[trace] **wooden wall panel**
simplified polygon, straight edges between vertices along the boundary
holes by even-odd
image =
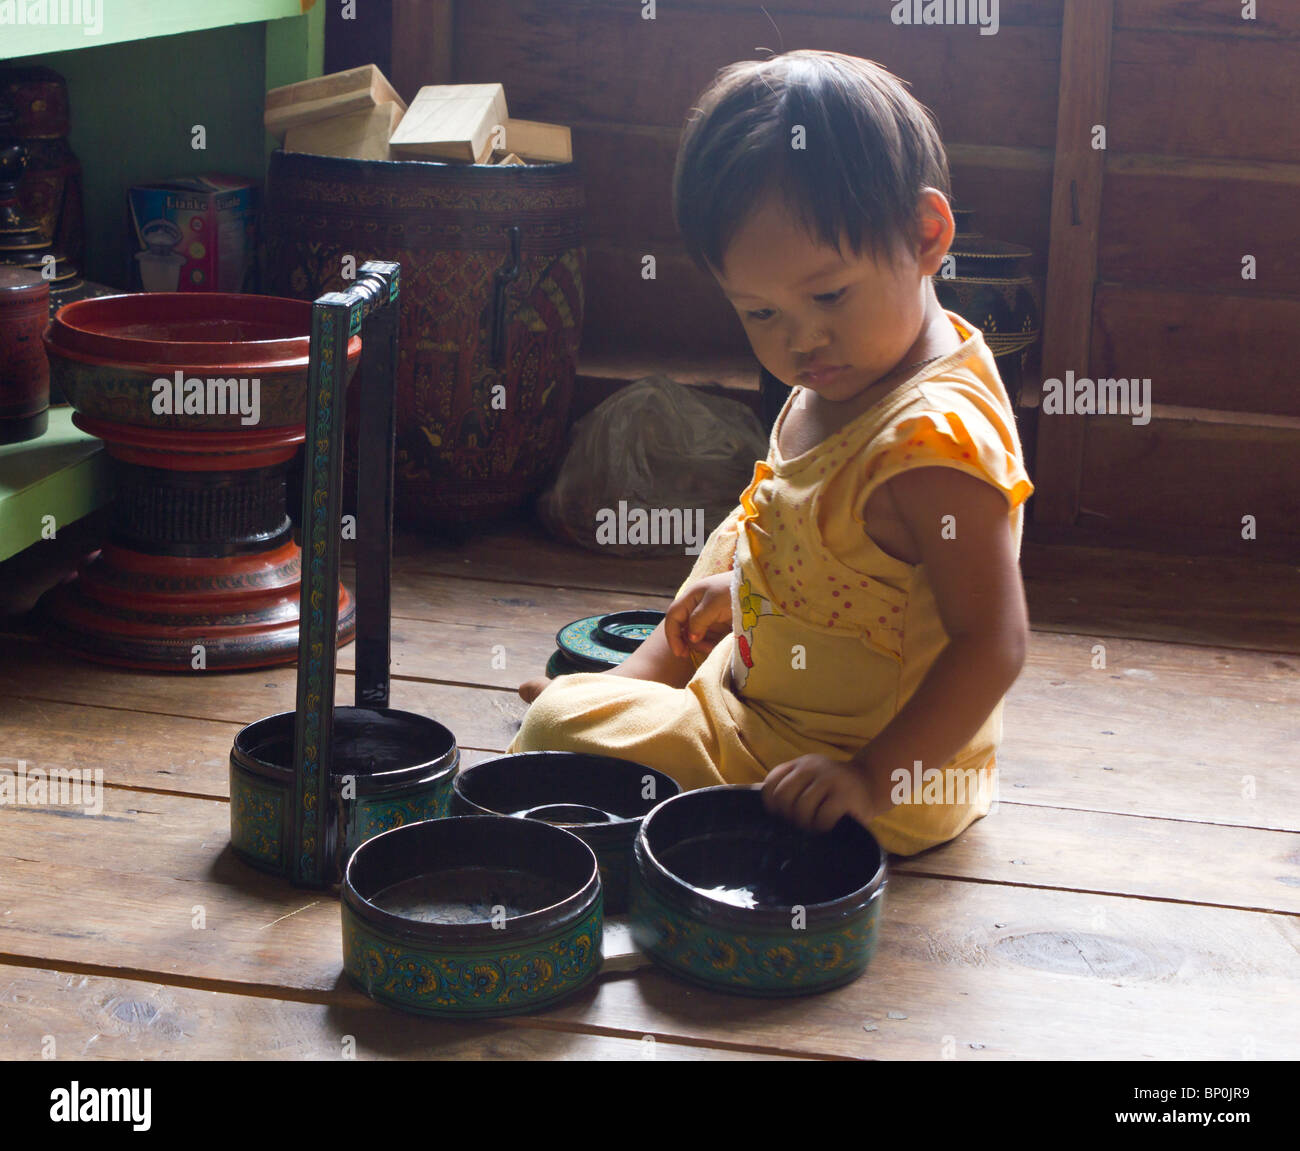
[[[1248,35],[1188,34],[1117,30],[1114,35],[1107,146],[1110,151],[1213,157],[1255,158],[1300,163],[1300,117],[1295,116],[1298,48],[1296,41]]]
[[[1258,535],[1266,535],[1275,555],[1279,538],[1297,543],[1291,555],[1300,555],[1300,485],[1296,481],[1295,461],[1300,454],[1300,426],[1271,428],[1170,418],[1158,412],[1147,426],[1135,426],[1124,416],[1093,417],[1089,421],[1080,498],[1081,522],[1101,522],[1121,528],[1149,527],[1152,534],[1164,538],[1181,535],[1190,551],[1200,551],[1199,534],[1218,536],[1219,542],[1241,539],[1242,515],[1255,515]]]
[[[1091,361],[1093,376],[1151,377],[1153,400],[1158,403],[1219,410],[1300,416],[1300,375],[1281,352],[1300,330],[1300,299],[1293,298],[1176,291],[1103,285],[1096,291]]]
[[[708,5],[685,9],[660,4],[658,20],[642,21],[635,5],[584,4],[552,0],[478,0],[462,9],[458,25],[458,82],[504,82],[512,113],[575,122],[597,120],[680,128],[692,102],[720,67],[737,60],[762,57],[756,46],[777,48],[772,25],[759,6],[748,5],[722,17]],[[1056,82],[1059,60],[1059,30],[1049,25],[1004,25],[996,36],[981,37],[975,28],[906,27],[861,15],[839,16],[808,12],[779,12],[784,49],[835,46],[835,50],[876,60],[912,85],[913,94],[937,115],[945,141],[1049,148],[1054,141]]]
[[[1256,17],[1250,21],[1241,18],[1242,5],[1236,0],[1116,0],[1114,25],[1118,29],[1152,29],[1164,32],[1216,32],[1246,37],[1278,38],[1283,37],[1300,38],[1300,6],[1286,1],[1267,0],[1256,5]]]
[[[656,252],[656,279],[641,279],[641,254],[626,244],[614,245],[598,241],[587,244],[586,307],[583,338],[583,351],[611,352],[621,350],[632,356],[659,349],[670,359],[693,350],[705,355],[752,355],[737,314],[711,278],[703,276],[676,246]]]
[[[1300,263],[1294,256],[1300,249],[1300,185],[1281,181],[1189,178],[1157,175],[1115,174],[1108,171],[1102,209],[1099,275],[1105,281],[1237,294],[1300,294]],[[1242,257],[1254,254],[1257,264],[1255,281],[1242,280]]]
[[[455,19],[459,10],[470,7],[467,0],[391,0],[385,0],[392,8],[390,21],[393,33],[389,79],[408,105],[422,86],[459,82],[456,73]]]

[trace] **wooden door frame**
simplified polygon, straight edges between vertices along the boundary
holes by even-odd
[[[1067,370],[1079,377],[1089,375],[1094,289],[1097,278],[1099,235],[1106,150],[1093,147],[1094,125],[1105,125],[1109,89],[1114,0],[1066,0],[1063,12],[1057,130],[1043,327],[1042,380],[1065,380]],[[1081,417],[1047,416],[1039,405],[1037,431],[1034,520],[1042,525],[1073,526],[1076,522],[1087,424]]]

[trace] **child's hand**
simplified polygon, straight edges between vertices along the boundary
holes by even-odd
[[[730,632],[732,625],[731,573],[727,571],[698,581],[685,590],[670,606],[665,615],[665,633],[671,652],[680,658],[688,658],[691,649],[703,652],[711,651],[718,639]]]
[[[808,754],[781,764],[769,773],[762,787],[762,799],[767,810],[788,819],[806,830],[829,831],[846,813],[864,825],[888,811],[892,805],[887,796],[877,796],[870,772],[859,762],[833,760],[822,754]]]

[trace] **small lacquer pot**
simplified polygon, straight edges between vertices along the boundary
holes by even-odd
[[[826,834],[808,833],[765,811],[758,787],[720,786],[682,793],[655,808],[643,821],[635,843],[631,890],[632,931],[638,946],[654,960],[679,976],[718,990],[761,996],[790,996],[818,992],[850,982],[865,971],[876,945],[886,877],[885,854],[868,830],[847,817]]]
[[[469,1018],[514,1014],[543,1008],[589,984],[600,967],[603,922],[601,886],[594,852],[577,836],[547,823],[496,816],[450,817],[403,826],[367,841],[350,857],[341,891],[344,966],[347,974],[369,997],[396,1008],[421,1014]]]
[[[452,807],[457,814],[502,814],[564,826],[592,847],[599,862],[607,911],[614,915],[626,910],[632,847],[643,817],[659,803],[681,790],[669,776],[639,763],[611,757],[568,752],[546,751],[499,756],[465,769],[454,781]]]
[[[398,826],[448,815],[452,784],[460,759],[455,737],[446,727],[424,716],[392,709],[339,707],[334,710],[333,801],[340,811],[336,879],[341,879],[342,866],[357,847],[370,838]],[[295,713],[285,711],[250,724],[237,734],[230,757],[231,845],[236,854],[253,866],[278,874],[289,874],[287,847],[293,835],[290,820],[294,793],[293,746]]]

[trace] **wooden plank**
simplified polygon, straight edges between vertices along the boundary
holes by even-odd
[[[1107,175],[1172,176],[1190,180],[1231,181],[1250,181],[1291,185],[1300,184],[1300,164],[1256,159],[1224,159],[1216,157],[1193,157],[1159,154],[1126,153],[1109,157],[1107,163]]]
[[[947,844],[895,863],[895,873],[1056,888],[1101,894],[1129,895],[1300,915],[1300,834],[1175,820],[999,803],[996,811]],[[1241,782],[1234,777],[1229,785],[1239,792]],[[1293,827],[1297,812],[1287,813]]]
[[[493,145],[493,130],[509,121],[504,86],[499,81],[485,84],[427,85],[420,89],[390,141],[391,150],[400,158],[459,161],[469,163],[485,163],[489,161]]]
[[[1216,1057],[1251,1037],[1259,1058],[1294,1057],[1299,1031],[1298,917],[1113,896],[924,878],[898,873],[891,880],[879,954],[866,978],[837,992],[781,1004],[697,992],[655,972],[603,977],[598,986],[536,1018],[628,1034],[684,1037],[766,1051],[823,1055],[931,1057],[944,1034],[984,1044],[980,1058],[1016,1055],[1083,1057],[1097,1047],[1076,1047],[1082,1035],[1105,1036],[1110,1057]],[[331,897],[300,892],[235,862],[226,845],[225,805],[201,800],[111,792],[102,818],[61,818],[48,811],[8,811],[0,885],[0,956],[139,979],[283,997],[290,991],[333,995],[340,984],[339,912]],[[1208,857],[1186,853],[1166,858],[1168,873],[1196,886]],[[1218,850],[1232,851],[1235,829],[1201,829],[1222,835]],[[1094,863],[1098,841],[1119,856],[1127,845],[1093,839],[1087,860]],[[192,927],[197,906],[203,908],[205,928]]]
[[[584,237],[590,241],[633,247],[628,230],[634,220],[636,241],[653,244],[655,253],[680,244],[680,234],[673,220],[670,190],[681,127],[659,127],[604,120],[572,122],[575,152],[581,159],[587,202]],[[983,234],[1028,245],[1035,251],[1024,263],[1032,275],[1045,275],[1053,157],[1050,149],[945,142],[956,206],[976,210],[976,226]]]
[[[834,45],[837,51],[875,60],[912,85],[913,95],[935,113],[946,141],[1014,146],[1052,147],[1060,53],[1059,4],[1039,20],[1029,0],[999,5],[999,33],[985,37],[973,26],[916,27],[892,24],[889,5],[842,4],[837,10],[809,4],[798,10],[783,2],[779,12],[745,3],[729,6],[723,19],[713,4],[659,11],[655,21],[629,20],[618,7],[563,0],[479,0],[460,9],[456,36],[457,82],[494,82],[509,76],[512,115],[568,123],[599,120],[680,128],[683,117],[721,65],[753,52],[756,44],[778,52],[803,44]],[[999,84],[989,85],[987,76],[998,75]]]
[[[1237,534],[1237,556],[1202,557],[1100,547],[1049,546],[1026,541],[1022,549],[1022,565],[1032,626],[1037,629],[1277,652],[1300,652],[1300,607],[1296,595],[1297,566],[1293,563],[1266,563],[1254,557],[1254,545]]]
[[[1167,530],[1181,529],[1190,553],[1203,535],[1242,539],[1244,515],[1255,516],[1255,536],[1293,532],[1300,519],[1300,492],[1295,481],[1295,461],[1300,450],[1300,431],[1288,428],[1229,425],[1191,420],[1154,419],[1147,427],[1137,427],[1124,416],[1091,416],[1082,464],[1079,493],[1080,511],[1116,523],[1160,525]],[[1060,417],[1042,423],[1064,422]]]
[[[1093,372],[1102,377],[1150,378],[1152,399],[1161,403],[1215,409],[1237,413],[1275,413],[1300,417],[1300,389],[1293,384],[1292,371],[1279,355],[1289,333],[1300,330],[1300,298],[1249,294],[1227,295],[1103,283],[1097,288],[1092,353]]]
[[[677,240],[654,245],[655,278],[643,278],[645,248],[633,242],[593,239],[587,243],[587,262],[584,283],[590,287],[585,299],[584,342],[591,336],[591,350],[601,354],[620,350],[646,353],[663,347],[665,333],[671,333],[671,346],[681,353],[707,349],[712,355],[753,355],[737,314],[722,294],[715,280],[696,269]],[[635,318],[629,318],[626,309],[636,300]],[[575,144],[582,155],[580,138]]]
[[[1300,37],[1300,9],[1290,5],[1266,4],[1256,5],[1254,18],[1247,20],[1242,18],[1242,5],[1222,3],[1218,0],[1117,0],[1115,22],[1116,28],[1157,30],[1169,34],[1201,34],[1206,32],[1243,38],[1265,38]]]
[[[1205,294],[1201,307],[1211,311],[1220,305],[1214,294],[1258,297],[1266,309],[1275,297],[1300,295],[1300,272],[1281,253],[1296,248],[1300,234],[1287,206],[1295,204],[1296,186],[1289,180],[1249,180],[1108,171],[1101,223],[1102,235],[1098,255],[1098,276],[1109,282],[1182,291],[1191,287]],[[1274,348],[1270,371],[1275,387],[1286,378],[1279,352]],[[1278,220],[1272,240],[1261,242],[1258,220]],[[1257,262],[1255,280],[1242,279],[1243,258],[1253,254]],[[1151,227],[1150,203],[1161,203],[1160,227]]]
[[[1094,4],[1066,6],[1061,35],[1061,64],[1056,136],[1056,164],[1052,200],[1049,270],[1043,320],[1042,377],[1065,379],[1067,368],[1079,376],[1088,376],[1093,290],[1096,275],[1105,152],[1092,147],[1094,125],[1106,124],[1113,0],[1098,0]],[[1036,455],[1036,497],[1032,504],[1035,522],[1071,525],[1078,515],[1080,473],[1086,425],[1082,419],[1039,419]]]
[[[402,115],[399,104],[395,101],[379,105],[367,111],[313,122],[289,129],[286,133],[283,147],[286,152],[298,152],[367,160],[390,161],[389,140]]]
[[[412,586],[404,579],[407,571],[421,571],[475,580],[494,580],[544,587],[603,590],[671,596],[693,569],[692,558],[675,556],[635,559],[581,549],[554,540],[537,521],[529,520],[487,526],[459,548],[436,545],[416,535],[399,535],[394,542],[395,588]]]
[[[1300,745],[1300,662],[1259,653],[1148,643],[1089,635],[1057,635],[1033,633],[1025,671],[1009,693],[1004,718],[1004,741],[999,753],[1002,799],[1014,803],[1300,831],[1300,771],[1288,749]],[[20,756],[32,768],[103,769],[106,784],[225,799],[228,795],[227,755],[240,725],[39,699],[15,701],[8,770]],[[418,651],[457,651],[451,625],[420,624]],[[515,679],[540,672],[541,663],[484,673],[485,657],[470,671]],[[38,674],[25,673],[26,691],[58,692]],[[189,705],[160,694],[151,706],[165,710]],[[466,765],[503,748],[463,750]],[[474,709],[476,697],[463,687],[459,696],[466,715]],[[1094,669],[1094,647],[1101,643],[1107,666]],[[177,692],[193,693],[194,685],[173,677]],[[453,727],[463,744],[467,729]]]
[[[100,666],[47,649],[43,644],[0,638],[0,658],[6,665],[0,669],[0,716],[9,726],[30,700],[100,705],[109,700],[117,708],[244,725],[295,706],[296,670],[292,665],[241,672],[198,672],[193,675],[132,672]],[[513,738],[527,706],[511,690],[493,689],[470,691],[460,687],[403,679],[394,683],[391,707],[427,715],[450,727],[464,747],[503,749]],[[354,687],[351,672],[340,672],[336,687],[336,704],[351,705]]]
[[[8,754],[0,758],[0,772],[14,772],[20,759],[29,773],[38,768],[47,774],[55,770],[102,771],[104,786],[225,800],[229,798],[229,754],[241,724],[183,718],[130,710],[37,700],[24,700],[13,709],[21,717],[9,734]],[[461,764],[466,767],[499,753],[502,749],[461,748]]]
[[[1255,555],[1260,566],[1269,569],[1291,564],[1300,553],[1300,525],[1285,526],[1253,541],[1202,534],[1189,540],[1187,532],[1162,523],[1127,524],[1093,519],[1068,527],[1049,525],[1028,525],[1025,542],[1044,548],[1089,550],[1184,558],[1201,557],[1209,564],[1231,563]],[[1219,635],[1219,629],[1204,630],[1205,619],[1191,618],[1185,638],[1190,642],[1219,643],[1229,647],[1251,647],[1272,651],[1292,651],[1295,645],[1285,638],[1280,640],[1263,629],[1253,629],[1259,640],[1246,642],[1236,637],[1231,628]],[[1086,620],[1079,627],[1089,626]]]
[[[928,876],[1176,901],[1248,910],[1300,914],[1300,836],[1292,832],[1019,805],[1003,802],[996,813],[973,825],[956,840],[920,856],[893,861],[893,870]],[[229,806],[223,801],[104,788],[99,812],[79,806],[6,806],[4,851],[18,864],[48,867],[63,862],[119,875],[227,882],[242,874],[252,883],[251,870],[234,858],[229,849]],[[299,909],[315,894],[296,892]],[[69,915],[86,912],[78,900]],[[260,877],[255,891],[265,894]]]
[[[386,1009],[345,985],[316,1003],[256,997],[113,977],[0,965],[0,1001],[7,1005],[1,1031],[6,1057],[35,1060],[46,1057],[49,1035],[54,1038],[57,1057],[84,1060],[358,1060],[429,1059],[467,1061],[512,1060],[771,1060],[780,1056],[541,1027],[528,1018],[474,1022],[427,1019]]]
[[[380,70],[374,64],[366,64],[340,72],[300,81],[271,89],[265,96],[264,127],[268,133],[281,135],[293,128],[358,113],[368,113],[377,107],[392,103],[401,113],[406,111],[405,103]]]
[[[657,972],[602,982],[592,1000],[557,1006],[553,1019],[576,1023],[588,1020],[699,1039],[743,1036],[753,1046],[865,1058],[973,1061],[1019,1059],[1107,1060],[1296,1058],[1300,1053],[1300,1015],[1295,952],[1300,943],[1296,918],[984,884],[964,885],[900,875],[891,880],[878,953],[862,979],[842,990],[804,999],[765,1002],[695,990]]]
[[[1117,28],[1113,37],[1108,145],[1117,151],[1300,162],[1300,127],[1290,113],[1294,95],[1296,48],[1294,39],[1262,35],[1207,34],[1191,35]],[[1240,19],[1240,3],[1223,8],[1241,27],[1251,23]]]

